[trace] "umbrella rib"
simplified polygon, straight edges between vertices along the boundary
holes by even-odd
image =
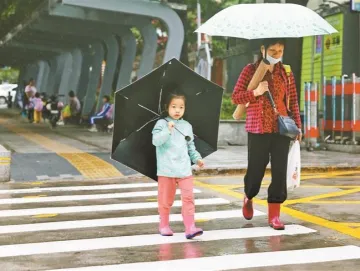
[[[133,133],[138,132],[141,130],[150,123],[157,120],[158,118],[156,117],[147,122],[145,124],[135,131],[130,133],[126,138],[124,138],[121,140],[119,141],[121,142],[125,141],[128,137],[130,137]]]
[[[161,108],[162,98],[163,87],[161,87],[160,92],[159,100],[158,107],[158,112],[160,113],[161,112]],[[163,77],[165,74],[164,72],[164,74]]]
[[[156,115],[157,116],[161,116],[159,114],[155,112],[150,109],[149,109],[146,107],[140,104],[138,104],[138,106]]]
[[[162,98],[163,86],[162,84],[160,91],[159,101],[158,106],[158,111],[160,115],[161,112],[161,108]],[[166,68],[163,73],[162,78],[164,78],[166,74],[166,70],[167,72]],[[171,65],[171,61],[170,60],[169,65]]]
[[[135,131],[138,132],[141,130],[150,123],[158,119],[159,118],[155,118],[151,120],[146,123],[137,130]]]

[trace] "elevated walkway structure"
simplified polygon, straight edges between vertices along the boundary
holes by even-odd
[[[23,82],[27,82],[31,78],[35,78],[37,90],[50,94],[58,94],[65,95],[70,90],[75,91],[83,104],[83,114],[88,115],[94,107],[99,110],[101,103],[100,98],[95,106],[97,90],[100,96],[111,94],[115,90],[123,87],[130,83],[137,50],[137,43],[131,28],[138,28],[145,43],[141,53],[139,69],[137,73],[138,79],[151,71],[154,66],[157,47],[157,37],[156,30],[152,23],[152,19],[159,19],[165,23],[168,29],[168,40],[163,61],[165,62],[174,57],[179,59],[184,39],[184,27],[177,13],[167,4],[159,1],[135,0],[104,0],[100,1],[88,0],[46,0],[42,6],[35,10],[30,19],[17,26],[0,41],[0,64],[19,68],[20,72],[19,80],[20,92],[24,87]],[[106,64],[102,80],[100,80],[104,60]]]

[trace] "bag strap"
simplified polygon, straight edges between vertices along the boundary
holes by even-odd
[[[277,109],[271,93],[269,92],[271,91],[267,91],[266,94],[270,101],[271,105],[272,106],[275,113],[276,114],[278,115],[279,113]]]
[[[291,67],[292,66],[283,64],[283,68],[285,69],[286,74],[288,78],[288,87],[290,87],[291,81]],[[271,93],[268,90],[266,93],[270,101],[271,105],[273,108],[275,113],[278,115],[279,113],[277,109]],[[286,103],[286,107],[288,110],[289,106],[289,96],[290,95],[286,94],[287,95]]]
[[[274,100],[274,99],[271,94],[270,91],[267,91],[266,93],[270,101],[270,103],[272,107],[274,110],[275,114],[279,115],[279,112],[276,107]],[[292,66],[283,64],[283,69],[284,67],[288,80],[288,86],[290,86],[291,80],[291,67]],[[290,99],[289,95],[286,96],[288,96],[286,100],[286,108],[289,108],[289,103],[290,103],[289,99]]]

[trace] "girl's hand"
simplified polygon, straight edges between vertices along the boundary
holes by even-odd
[[[169,122],[168,123],[168,128],[171,132],[175,126],[175,123],[171,121]]]
[[[203,168],[205,165],[203,160],[199,160],[198,159],[197,164],[199,168]]]

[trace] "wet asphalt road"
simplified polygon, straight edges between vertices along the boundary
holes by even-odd
[[[275,231],[267,226],[266,193],[269,178],[265,177],[264,186],[257,199],[255,216],[252,221],[245,221],[241,216],[242,176],[197,178],[196,183],[196,211],[197,225],[204,229],[204,235],[192,241],[187,241],[184,236],[184,228],[181,221],[180,196],[176,196],[171,225],[176,234],[172,237],[162,237],[157,234],[156,183],[141,178],[100,181],[43,182],[27,183],[2,184],[0,190],[0,270],[157,270],[240,270],[244,268],[251,270],[356,270],[360,263],[360,216],[357,199],[360,192],[360,174],[353,174],[349,176],[319,175],[303,176],[302,187],[289,194],[288,205],[284,206],[282,217],[287,226],[286,231]]]

